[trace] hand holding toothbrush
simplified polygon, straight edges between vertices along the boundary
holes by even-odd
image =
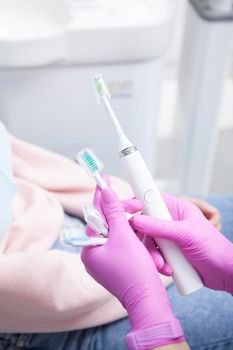
[[[160,252],[157,247],[156,242],[152,238],[145,235],[137,231],[137,235],[141,242],[142,240],[145,247],[146,247],[154,262],[155,266],[159,273],[169,277],[173,276],[172,275],[172,271],[170,267],[164,260]],[[134,215],[137,214],[143,210],[143,206],[140,200],[137,200],[135,197],[130,199],[120,201],[126,213]],[[103,210],[101,204],[101,191],[96,190],[93,201],[93,205],[104,219],[104,215]],[[90,236],[96,236],[97,231],[93,228],[87,226],[87,234]],[[110,182],[109,177],[103,174],[102,177],[106,184],[110,187]]]
[[[124,132],[110,103],[110,95],[103,79],[99,73],[94,79],[95,89],[97,93],[99,101],[102,101],[118,135],[119,145],[119,153],[123,167],[129,182],[136,197],[138,199],[143,203],[143,212],[146,214],[156,218],[171,220],[173,220],[164,202],[155,182],[153,177],[136,146],[135,147],[131,141],[130,142]],[[197,272],[189,262],[185,258],[179,247],[173,243],[159,238],[156,242],[163,254],[167,262],[171,267],[173,272],[172,276],[178,290],[183,295],[191,293],[203,287],[203,284],[200,277]]]
[[[179,322],[174,316],[167,296],[166,291],[161,282],[153,261],[147,250],[132,230],[129,224],[122,204],[110,188],[107,188],[101,191],[99,187],[97,187],[95,196],[99,201],[108,224],[109,230],[109,237],[107,243],[102,246],[84,248],[82,252],[82,259],[90,275],[119,299],[128,312],[132,329],[126,340],[129,349],[150,349],[169,344],[175,344],[184,342],[182,329]]]
[[[197,270],[203,281],[205,286],[215,290],[222,290],[233,294],[233,244],[216,229],[204,216],[196,206],[184,200],[163,194],[163,197],[174,221],[159,220],[145,215],[137,216],[130,220],[132,228],[139,231],[148,237],[168,239],[177,244],[181,249],[186,258],[194,267]]]

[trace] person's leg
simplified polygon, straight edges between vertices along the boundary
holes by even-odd
[[[81,330],[67,332],[30,334],[0,334],[0,350],[101,350],[105,349],[112,350],[127,350],[124,340],[125,335],[130,332],[130,326],[127,318],[102,326]]]
[[[168,288],[168,292],[175,316],[181,321],[186,339],[192,350],[233,350],[233,299],[231,295],[223,292],[215,292],[205,288],[191,295],[184,297],[180,296],[173,285]]]
[[[107,325],[97,327],[88,329],[69,332],[50,334],[35,334],[30,337],[29,341],[26,345],[25,349],[36,350],[101,350],[105,349],[112,350],[127,350],[124,340],[125,335],[130,331],[130,326],[127,318],[122,320],[111,323]]]
[[[127,318],[102,326],[82,330],[72,331],[68,332],[52,333],[26,334],[0,334],[0,350],[101,350],[105,349],[112,350],[127,350],[124,340],[125,335],[130,332],[130,327],[128,319]]]

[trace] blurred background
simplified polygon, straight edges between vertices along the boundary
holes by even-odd
[[[190,2],[186,0],[173,0],[173,15],[174,15],[172,40],[171,44],[168,48],[165,59],[166,63],[166,69],[164,73],[164,79],[162,87],[162,95],[160,107],[159,138],[160,149],[165,151],[166,156],[159,155],[159,164],[157,170],[157,176],[161,178],[165,177],[167,180],[172,173],[174,177],[175,159],[172,150],[176,143],[174,125],[176,123],[177,111],[177,99],[179,80],[182,69],[181,60],[185,50],[184,43],[185,30],[190,30],[187,17],[188,17],[189,6]],[[232,50],[233,36],[232,31],[227,43],[227,50],[224,54],[222,72],[224,80],[219,90],[218,101],[218,106],[214,117],[217,136],[215,140],[215,145],[212,145],[214,152],[211,169],[211,175],[209,176],[208,193],[233,193],[233,161],[231,149],[233,151],[233,79],[233,54]],[[208,56],[208,53],[204,51],[202,58],[203,60],[208,57],[213,60],[213,65],[212,69],[219,69],[215,66],[215,57]],[[203,40],[214,40],[209,35]],[[221,46],[216,46],[216,52],[221,50]],[[192,43],[192,35],[190,35],[190,50]],[[224,6],[224,1],[219,0],[219,4]],[[212,31],[216,36],[216,43],[217,45],[217,34]],[[215,26],[215,23],[206,23],[211,25]],[[197,26],[192,29],[197,32]],[[209,99],[208,104],[214,102]],[[201,168],[196,170],[201,172]],[[232,12],[232,6],[230,3],[231,9]],[[222,40],[225,40],[223,35]]]
[[[216,193],[233,193],[233,50],[233,0],[65,0],[0,0],[0,118],[14,135],[38,145],[58,152],[74,159],[77,152],[84,146],[92,147],[104,163],[106,172],[124,177],[119,161],[116,135],[103,107],[97,104],[92,82],[94,75],[99,72],[103,74],[112,96],[112,104],[127,135],[138,146],[161,189],[175,193],[209,194]]]

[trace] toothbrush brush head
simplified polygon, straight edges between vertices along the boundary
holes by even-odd
[[[94,84],[95,90],[99,98],[101,98],[105,96],[109,99],[111,98],[111,96],[105,83],[101,74],[97,74],[94,78]]]
[[[102,163],[91,149],[87,148],[84,149],[78,153],[77,158],[76,158],[80,165],[82,165],[92,177],[94,173],[100,173],[103,169],[104,167]]]

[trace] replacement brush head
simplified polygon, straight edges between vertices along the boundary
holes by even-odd
[[[97,172],[98,173],[99,173],[103,170],[104,166],[102,162],[100,161],[96,155],[91,149],[87,148],[85,148],[80,152],[78,153],[77,158],[76,158],[80,165],[82,165],[91,176],[93,177],[93,174]]]

